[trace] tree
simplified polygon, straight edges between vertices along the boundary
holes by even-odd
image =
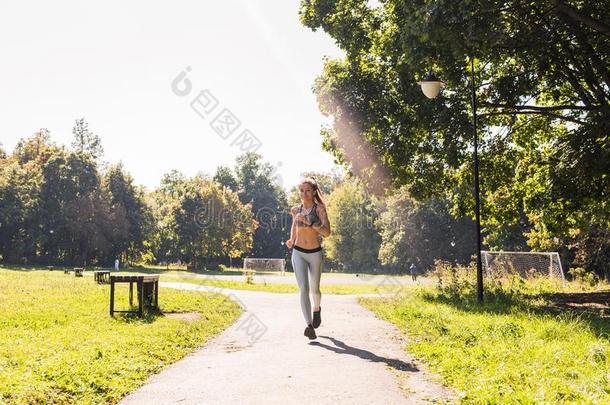
[[[410,263],[414,263],[421,269],[431,268],[436,258],[457,263],[469,263],[470,255],[475,253],[474,223],[466,218],[455,220],[450,213],[447,200],[433,197],[426,201],[422,202],[413,199],[404,185],[389,197],[376,225],[379,227],[382,241],[379,251],[379,259],[385,265],[390,266],[401,272],[407,272]]]
[[[286,249],[283,245],[284,241],[289,238],[290,226],[289,219],[289,210],[285,190],[272,178],[273,168],[269,163],[261,163],[262,156],[253,152],[249,152],[236,157],[235,176],[237,181],[239,198],[242,204],[250,204],[253,215],[258,224],[254,238],[251,254],[254,257],[265,257],[270,258],[285,257]]]
[[[302,23],[314,30],[322,29],[334,38],[347,55],[341,60],[326,59],[323,72],[313,85],[321,111],[333,118],[333,125],[322,129],[323,147],[378,194],[406,184],[411,197],[423,202],[432,197],[453,199],[452,213],[473,216],[471,100],[469,96],[470,62],[474,62],[479,115],[480,147],[485,241],[496,246],[539,247],[534,238],[557,238],[565,246],[579,230],[595,229],[579,219],[593,214],[597,228],[610,230],[610,176],[610,140],[608,133],[610,118],[610,42],[605,5],[589,0],[574,5],[561,0],[537,2],[501,1],[447,2],[388,0],[375,4],[353,0],[302,0],[300,14]],[[433,102],[425,98],[417,84],[431,69],[444,80],[447,90]]]
[[[229,167],[219,166],[217,169],[213,179],[215,181],[222,186],[228,187],[231,191],[238,191],[238,185],[234,175]]]
[[[19,163],[23,165],[38,158],[45,159],[45,154],[58,148],[52,143],[49,130],[45,128],[42,128],[33,134],[30,138],[24,139],[20,139],[17,144],[13,153],[14,156],[18,159]]]
[[[0,254],[5,262],[17,263],[22,261],[24,257],[30,256],[35,250],[35,239],[37,235],[31,220],[35,213],[38,201],[36,197],[35,177],[22,168],[13,156],[12,158],[0,160]]]
[[[327,60],[323,73],[314,85],[322,111],[334,117],[334,127],[323,129],[324,144],[337,158],[359,170],[365,162],[378,160],[388,173],[393,185],[410,184],[415,196],[442,191],[448,175],[468,159],[471,142],[470,101],[467,90],[469,58],[474,57],[476,61],[479,105],[485,115],[480,123],[483,128],[505,127],[512,139],[522,134],[530,138],[522,122],[532,118],[543,117],[557,125],[571,123],[571,128],[558,142],[573,153],[564,153],[566,162],[596,167],[591,174],[598,184],[609,184],[610,180],[600,177],[607,165],[600,159],[586,159],[577,153],[586,151],[600,158],[608,156],[607,128],[610,96],[610,41],[607,34],[596,28],[604,26],[606,10],[598,1],[584,1],[580,10],[564,2],[476,1],[472,3],[389,0],[376,7],[356,0],[304,0],[301,4],[301,21],[313,30],[321,28],[334,38],[346,54],[345,60]],[[443,78],[448,88],[457,89],[434,102],[425,99],[416,83],[431,69]]]
[[[100,175],[96,162],[90,154],[57,147],[51,140],[49,131],[43,128],[30,137],[19,141],[12,155],[0,158],[0,255],[4,261],[11,263],[26,263],[78,265],[89,264],[110,264],[118,246],[119,253],[125,248],[133,259],[144,249],[144,240],[148,231],[150,212],[143,199],[143,190],[134,186],[131,178],[119,165],[111,167],[104,178]]]
[[[329,259],[338,263],[344,268],[354,271],[362,270],[367,271],[373,271],[380,266],[377,258],[381,239],[375,224],[377,214],[373,203],[362,184],[356,180],[351,180],[343,183],[336,188],[330,196],[327,211],[333,230],[330,236],[324,239],[323,243]]]
[[[223,196],[224,208],[226,215],[222,215],[223,224],[223,228],[225,232],[223,239],[223,254],[230,258],[230,266],[232,266],[232,260],[242,256],[251,250],[253,246],[254,234],[258,225],[253,218],[250,205],[244,205],[240,202],[239,197],[236,193],[227,188],[223,188]]]
[[[103,154],[103,149],[100,137],[89,130],[88,125],[83,118],[81,118],[76,120],[73,130],[74,139],[72,143],[72,146],[77,152],[90,154],[94,160],[100,159]]]
[[[42,234],[41,251],[49,260],[54,259],[65,263],[81,265],[94,259],[100,251],[105,253],[109,247],[110,229],[107,225],[107,204],[99,194],[100,180],[95,163],[89,156],[69,151],[57,151],[45,162],[42,171],[40,219]]]
[[[215,182],[203,177],[197,176],[177,184],[181,189],[175,198],[175,202],[171,203],[169,213],[170,217],[169,226],[175,238],[175,246],[181,257],[197,267],[200,258],[220,257],[227,255],[231,257],[238,257],[250,249],[255,226],[250,207],[241,204],[237,195],[229,190],[220,188]]]
[[[105,174],[101,186],[107,191],[113,214],[113,239],[112,257],[121,257],[121,262],[135,262],[140,252],[144,249],[144,243],[151,231],[152,223],[152,213],[145,200],[143,190],[136,187],[131,176],[125,172],[121,163],[111,166]]]

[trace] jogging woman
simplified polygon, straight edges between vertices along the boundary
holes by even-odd
[[[292,223],[290,239],[285,242],[289,249],[293,247],[291,261],[300,291],[300,304],[307,326],[303,334],[312,340],[317,337],[314,329],[321,324],[321,309],[320,304],[321,298],[320,283],[323,261],[322,249],[320,245],[321,236],[330,236],[330,223],[327,216],[326,208],[316,181],[312,178],[305,178],[299,185],[301,204],[291,208]],[[313,295],[314,309],[312,318],[311,304],[309,294],[311,289]]]

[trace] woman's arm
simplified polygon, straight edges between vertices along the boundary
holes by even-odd
[[[292,218],[292,222],[290,234],[290,239],[286,241],[286,245],[291,249],[296,239],[296,221],[295,217],[296,211],[296,207],[292,207],[291,210]]]
[[[317,231],[321,235],[326,237],[330,235],[331,233],[330,221],[329,221],[326,210],[324,206],[317,206],[317,213],[320,220],[320,225],[312,225],[312,228]]]

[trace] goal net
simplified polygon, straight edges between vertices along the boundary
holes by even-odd
[[[518,274],[525,278],[529,278],[538,276],[555,277],[565,280],[564,274],[558,252],[510,252],[502,251],[498,252],[482,251],[482,263],[484,271],[488,277],[495,275]]]
[[[285,267],[285,259],[265,258],[245,258],[243,262],[243,268],[244,270],[248,269],[270,271],[279,271],[284,275]]]

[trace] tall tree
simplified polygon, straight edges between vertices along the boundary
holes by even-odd
[[[366,191],[362,183],[354,179],[337,186],[329,198],[327,211],[333,230],[330,236],[323,239],[323,244],[327,252],[328,258],[342,266],[342,268],[352,271],[373,271],[381,267],[377,258],[381,239],[376,225],[377,213],[373,202]]]
[[[222,186],[228,187],[231,190],[237,192],[238,190],[238,184],[236,179],[232,171],[229,167],[219,166],[216,171],[214,175],[213,180]]]
[[[74,138],[71,146],[78,152],[83,153],[89,153],[95,161],[103,156],[103,149],[100,137],[89,130],[88,124],[83,117],[76,120],[73,130],[73,134]]]
[[[126,173],[121,163],[111,166],[105,174],[102,185],[109,194],[109,201],[113,212],[115,228],[113,232],[113,257],[122,257],[122,261],[129,261],[134,262],[138,259],[138,255],[144,248],[144,243],[147,238],[152,226],[152,212],[145,202],[143,190],[136,187],[131,176]]]
[[[242,204],[250,204],[255,219],[258,223],[251,253],[252,257],[262,257],[277,258],[286,256],[286,249],[282,242],[289,238],[290,226],[288,215],[289,211],[286,194],[282,187],[272,178],[273,168],[271,164],[261,162],[262,157],[258,154],[249,152],[239,156],[236,160],[235,172],[238,185],[238,194]]]
[[[379,227],[382,241],[379,251],[379,258],[384,265],[390,266],[401,272],[406,272],[411,263],[415,263],[419,269],[425,270],[431,268],[436,258],[457,263],[468,263],[474,246],[473,222],[465,218],[457,220],[453,218],[449,211],[449,206],[446,200],[434,197],[424,201],[417,201],[411,197],[406,187],[403,187],[390,195],[376,225]]]
[[[484,129],[505,128],[507,142],[523,137],[531,139],[532,135],[523,123],[532,118],[543,117],[558,126],[570,124],[568,131],[557,132],[557,159],[573,168],[565,176],[576,173],[607,189],[610,181],[602,175],[607,172],[608,149],[607,132],[610,113],[610,37],[598,28],[606,25],[607,9],[594,0],[582,1],[577,8],[562,1],[523,2],[519,1],[475,1],[464,4],[457,2],[387,0],[374,7],[368,2],[355,0],[303,0],[301,4],[301,21],[313,30],[321,28],[331,35],[346,53],[345,60],[326,60],[323,75],[314,83],[321,110],[335,118],[333,127],[323,129],[324,144],[338,159],[363,172],[371,161],[375,165],[371,179],[395,185],[410,184],[415,196],[437,192],[445,189],[448,175],[470,159],[471,145],[470,101],[468,89],[470,59],[475,58],[477,94],[481,113],[485,114],[480,123]],[[422,95],[417,83],[429,70],[434,70],[451,90],[432,103]],[[599,188],[583,187],[582,192],[601,197]],[[384,168],[389,177],[381,176]]]
[[[175,201],[170,206],[170,218],[169,225],[175,238],[175,246],[180,256],[198,268],[201,258],[220,257],[237,257],[247,252],[252,247],[251,243],[255,225],[250,208],[241,204],[236,194],[226,189],[221,189],[215,182],[203,177],[197,176],[176,184],[183,189],[176,194]]]
[[[87,155],[66,151],[56,151],[45,163],[42,170],[41,199],[41,220],[42,230],[45,237],[41,250],[50,256],[67,263],[82,264],[91,260],[95,255],[96,250],[107,250],[109,246],[109,229],[104,227],[106,218],[100,219],[98,215],[108,210],[102,205],[106,203],[99,195],[100,180],[95,163]]]
[[[17,263],[22,262],[24,258],[33,256],[36,251],[36,242],[39,235],[35,221],[37,208],[39,201],[37,193],[36,177],[33,172],[29,172],[23,168],[15,157],[0,160],[0,254],[3,260],[10,263]]]
[[[20,164],[24,164],[30,161],[40,158],[43,160],[45,159],[44,155],[48,152],[51,152],[58,148],[51,140],[50,131],[45,128],[41,128],[40,130],[35,132],[31,137],[24,139],[20,139],[17,144],[13,153],[14,156],[18,159]]]
[[[472,177],[472,132],[470,88],[471,62],[474,62],[479,121],[484,230],[489,232],[486,241],[494,246],[533,247],[570,244],[573,234],[590,229],[610,229],[610,137],[610,40],[606,5],[592,0],[575,3],[551,0],[535,2],[486,0],[469,2],[384,0],[378,3],[354,0],[302,0],[300,14],[302,23],[314,30],[323,28],[346,53],[343,59],[327,59],[314,88],[321,111],[333,118],[333,124],[322,129],[323,146],[377,193],[407,184],[411,196],[423,202],[432,196],[450,196],[457,207],[452,212],[473,216]],[[417,82],[432,70],[445,82],[446,90],[434,101],[425,98]],[[593,227],[580,222],[579,218],[592,218]]]

